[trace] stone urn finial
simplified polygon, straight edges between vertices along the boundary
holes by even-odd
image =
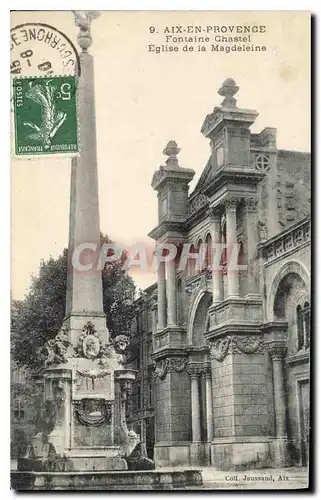
[[[231,78],[227,78],[223,83],[221,87],[218,91],[218,94],[225,97],[220,106],[232,108],[230,107],[236,107],[236,100],[233,96],[238,92],[239,88],[236,84],[236,82]]]
[[[178,162],[177,155],[180,151],[180,148],[178,148],[176,141],[170,140],[162,153],[168,157],[166,161],[166,165],[169,167],[179,167]]]

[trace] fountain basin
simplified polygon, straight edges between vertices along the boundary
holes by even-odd
[[[89,490],[98,490],[102,491],[115,490],[181,490],[188,489],[192,486],[202,486],[202,480],[201,471],[195,469],[179,470],[165,471],[160,470],[140,471],[104,471],[64,472],[37,472],[11,471],[11,488],[17,491],[39,490],[46,491],[55,491],[59,490],[70,491],[77,490],[82,491]]]

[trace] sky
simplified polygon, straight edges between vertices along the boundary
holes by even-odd
[[[179,161],[181,166],[194,169],[196,173],[190,187],[195,186],[210,155],[209,141],[199,132],[204,119],[223,99],[216,93],[226,77],[232,77],[240,88],[236,97],[240,108],[256,109],[260,114],[251,129],[255,134],[267,126],[277,128],[277,143],[279,148],[310,152],[310,58],[309,15],[303,12],[183,12],[112,12],[104,12],[92,25],[93,44],[90,50],[95,60],[95,94],[101,231],[108,234],[111,239],[129,246],[139,243],[153,244],[146,234],[157,225],[157,195],[150,186],[153,174],[165,160],[162,151],[169,140],[176,140],[180,148]],[[68,244],[70,174],[70,158],[41,159],[37,158],[29,160],[13,159],[11,163],[11,212],[12,240],[11,287],[13,299],[22,299],[30,286],[30,275],[37,274],[41,259],[58,256]],[[266,52],[237,52],[228,54],[209,51],[195,52],[163,53],[148,52],[148,44],[164,44],[164,30],[166,26],[189,25],[211,26],[245,24],[266,25],[266,33],[255,36],[255,43],[266,44]],[[30,12],[11,12],[11,27],[27,22],[41,22],[55,27],[66,34],[76,44],[77,29],[71,12]],[[155,276],[150,272],[137,272],[132,275],[140,289],[154,282]],[[155,27],[157,33],[150,33],[150,27]]]

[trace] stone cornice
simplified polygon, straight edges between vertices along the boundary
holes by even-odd
[[[210,347],[209,345],[196,346],[190,345],[186,348],[187,353],[190,354],[196,354],[200,353],[201,354],[205,353],[206,355],[209,351]]]
[[[162,220],[149,234],[148,232],[148,236],[156,241],[160,239],[163,235],[170,231],[175,231],[183,233],[186,232],[185,223],[186,222],[180,221],[179,221]]]
[[[243,334],[247,334],[257,335],[261,334],[261,323],[257,323],[246,321],[241,322],[237,320],[232,320],[216,327],[211,327],[210,331],[207,333],[205,335],[206,340],[211,341],[209,340],[214,340],[227,335]]]
[[[185,224],[186,230],[189,230],[198,224],[198,223],[206,218],[206,211],[207,211],[209,207],[208,203],[201,208],[197,211],[192,214],[190,214],[187,216]]]
[[[187,356],[187,346],[181,347],[175,347],[175,348],[167,346],[165,346],[152,353],[152,357],[153,361],[157,361],[163,359],[167,357],[182,357]]]
[[[173,168],[166,166],[162,166],[153,174],[152,185],[153,189],[158,190],[162,189],[164,182],[170,180],[174,180],[177,182],[182,182],[187,185],[193,178],[195,174],[194,170],[186,168],[180,167]]]
[[[207,185],[203,190],[204,194],[210,197],[211,196],[218,192],[220,188],[227,184],[236,185],[244,184],[255,185],[262,180],[265,174],[262,173],[254,169],[249,167],[235,166],[226,166],[219,170],[215,176]],[[236,177],[238,181],[236,184]]]
[[[248,305],[262,305],[263,301],[261,297],[246,298],[244,297],[230,297],[232,298],[227,297],[226,299],[218,303],[215,303],[210,306],[210,310],[213,311],[217,311],[223,309],[228,306],[233,305],[243,305],[244,307]]]
[[[288,326],[288,322],[284,321],[273,321],[266,323],[262,324],[262,329],[263,333],[268,334],[270,333],[283,331],[287,332]]]
[[[285,360],[286,363],[291,365],[300,364],[306,363],[310,361],[310,350],[306,350],[308,351],[300,351],[293,355],[287,356]]]
[[[71,311],[64,317],[64,321],[65,321],[71,317],[81,317],[88,318],[86,317],[92,318],[90,317],[96,318],[94,317],[102,318],[106,318],[106,314],[104,312],[90,311]]]
[[[214,108],[213,112],[207,115],[201,128],[201,132],[205,137],[209,137],[216,131],[218,127],[222,126],[222,122],[226,121],[233,122],[240,124],[241,123],[248,127],[253,124],[255,120],[258,115],[258,112],[254,110],[236,108],[228,108],[220,106]]]

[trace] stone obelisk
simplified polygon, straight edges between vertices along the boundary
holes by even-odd
[[[78,87],[78,112],[80,155],[72,160],[69,235],[69,258],[65,325],[70,329],[71,340],[74,345],[77,340],[78,334],[82,329],[85,322],[91,321],[95,327],[96,331],[103,335],[105,343],[109,342],[105,315],[103,311],[102,286],[102,278],[101,271],[95,269],[97,262],[97,255],[100,251],[100,235],[97,162],[96,143],[96,131],[94,87],[94,65],[93,56],[87,51],[92,42],[90,24],[92,19],[98,17],[98,13],[91,11],[82,16],[79,12],[74,12],[76,25],[80,28],[77,39],[81,49],[80,56],[80,75]],[[93,268],[85,271],[81,259],[86,256],[87,251],[87,263],[94,262]],[[85,249],[90,246],[93,250]]]
[[[90,27],[91,22],[98,14],[93,11],[82,12],[75,13],[76,24],[79,28],[78,41],[81,49],[80,58],[80,76],[78,84],[78,111],[80,154],[72,160],[70,212],[69,259],[67,283],[66,314],[62,328],[55,338],[47,343],[47,355],[44,374],[44,408],[54,408],[53,412],[46,416],[49,423],[44,431],[38,433],[30,448],[28,459],[23,465],[33,467],[33,456],[37,457],[37,469],[49,467],[50,455],[56,458],[50,466],[53,471],[81,471],[127,469],[127,464],[123,456],[135,446],[139,439],[135,433],[130,433],[126,423],[126,400],[131,381],[135,379],[135,372],[125,367],[123,354],[128,346],[128,338],[118,334],[110,343],[103,305],[102,272],[97,269],[97,262],[100,252],[100,238],[94,88],[94,75],[93,58],[87,51],[92,42]],[[85,270],[81,255],[92,248],[85,260],[95,264]]]

